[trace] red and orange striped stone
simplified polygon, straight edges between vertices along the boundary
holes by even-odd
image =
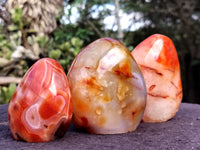
[[[182,99],[182,88],[179,62],[176,50],[172,41],[167,37],[163,35],[158,34],[154,34],[146,39],[137,46],[132,52],[132,54],[136,60],[139,65],[144,77],[147,89],[147,104],[143,118],[143,122],[163,122],[168,120],[175,116],[176,112],[177,112]]]
[[[44,58],[37,61],[27,72],[18,86],[10,102],[8,110],[8,114],[10,129],[12,135],[15,140],[23,140],[29,142],[44,142],[52,140],[56,137],[62,137],[65,133],[69,127],[72,115],[72,108],[71,95],[66,75],[60,64],[56,61],[52,59],[48,58]]]
[[[91,133],[100,134],[113,134],[129,132],[135,130],[140,122],[145,108],[146,100],[146,89],[143,77],[139,68],[128,49],[123,44],[116,40],[109,38],[103,38],[93,42],[81,51],[75,58],[68,74],[69,83],[72,94],[74,112],[73,119],[73,123],[79,128],[83,128]]]

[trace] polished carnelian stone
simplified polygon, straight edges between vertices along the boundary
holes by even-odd
[[[142,72],[144,77],[147,89],[147,103],[144,114],[143,119],[144,122],[163,122],[168,120],[175,116],[176,112],[177,112],[182,99],[182,88],[180,71],[180,67],[177,53],[174,45],[170,38],[163,35],[158,34],[154,34],[143,41],[132,51],[132,53]]]
[[[72,106],[71,95],[70,90],[68,85],[68,81],[64,71],[60,64],[56,61],[52,59],[48,58],[44,58],[37,61],[27,72],[18,86],[10,102],[9,106],[8,111],[10,130],[14,139],[17,140],[23,140],[29,142],[44,142],[52,140],[56,137],[60,137],[64,135],[68,128],[71,120],[72,114]]]

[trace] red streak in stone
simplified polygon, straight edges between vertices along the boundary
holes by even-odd
[[[146,93],[149,95],[154,97],[167,98],[170,96],[164,95],[155,94],[151,93]]]
[[[156,86],[157,85],[152,85],[149,87],[149,91],[152,91]]]
[[[115,73],[119,76],[123,76],[127,78],[132,78],[130,77],[137,78],[132,75],[128,74],[127,74],[124,72],[123,72],[116,70]]]
[[[175,83],[171,81],[171,84],[177,89],[179,88],[174,84]]]
[[[182,91],[176,93],[176,97],[177,97],[181,95],[182,95]]]
[[[155,73],[160,76],[162,76],[164,75],[157,70],[153,68],[139,64],[139,66],[143,69],[141,70],[145,69],[143,70],[148,70]]]
[[[86,66],[86,67],[84,68],[89,69],[91,68]]]

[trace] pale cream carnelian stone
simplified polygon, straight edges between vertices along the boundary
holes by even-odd
[[[103,38],[93,42],[81,51],[75,58],[67,76],[68,78],[72,96],[74,112],[73,117],[73,122],[78,128],[82,128],[91,133],[98,134],[113,134],[129,132],[136,129],[140,122],[145,108],[146,100],[146,89],[143,77],[139,68],[128,49],[123,44],[116,40],[109,38]]]
[[[56,137],[62,137],[66,132],[70,124],[72,116],[72,106],[71,95],[68,83],[67,78],[63,69],[60,64],[56,61],[52,59],[48,58],[44,58],[37,61],[27,72],[18,86],[9,104],[8,112],[8,116],[10,129],[12,135],[15,140],[23,140],[29,142],[46,142],[52,140]]]
[[[144,77],[146,83],[147,93],[147,104],[143,118],[143,122],[163,122],[173,118],[178,110],[180,104],[182,99],[182,88],[179,62],[176,50],[172,41],[167,37],[163,35],[158,34],[154,34],[146,39],[137,46],[132,52],[132,54],[136,60],[139,65]]]

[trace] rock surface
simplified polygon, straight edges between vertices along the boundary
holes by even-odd
[[[178,112],[174,118],[166,122],[162,123],[141,123],[137,129],[133,132],[129,133],[113,135],[95,135],[77,131],[72,124],[70,128],[63,138],[59,139],[46,143],[29,143],[18,141],[13,140],[10,133],[8,123],[7,112],[8,104],[0,105],[0,150],[13,149],[18,149],[22,150],[27,149],[46,149],[50,150],[54,149],[58,150],[63,149],[76,150],[80,149],[85,150],[93,149],[98,150],[108,150],[112,149],[119,150],[128,150],[132,149],[145,150],[183,150],[195,150],[200,149],[200,105],[194,104],[190,104],[182,103]]]

